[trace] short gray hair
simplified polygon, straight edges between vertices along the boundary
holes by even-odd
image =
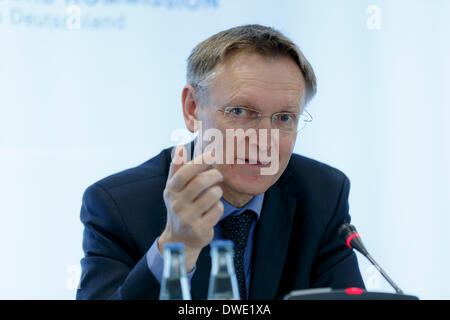
[[[195,88],[202,98],[208,87],[214,79],[216,74],[215,69],[232,51],[239,50],[245,50],[251,52],[255,52],[267,57],[290,56],[297,64],[300,68],[304,78],[306,87],[305,92],[305,106],[313,97],[317,92],[316,78],[312,67],[301,51],[298,46],[280,32],[271,27],[268,27],[256,24],[235,27],[220,32],[199,43],[192,51],[187,60],[187,83],[191,85]]]

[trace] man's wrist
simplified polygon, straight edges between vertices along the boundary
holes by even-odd
[[[146,258],[148,267],[160,284],[162,279],[163,274],[164,262],[163,257],[160,252],[158,248],[158,242],[159,238],[157,238],[150,248],[146,254]],[[191,280],[196,269],[196,265],[194,265],[193,269],[188,272],[186,272],[189,282],[189,284]]]

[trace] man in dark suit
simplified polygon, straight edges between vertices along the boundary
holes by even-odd
[[[160,154],[139,166],[108,177],[90,186],[84,194],[80,220],[85,225],[83,241],[82,277],[77,295],[77,299],[158,299],[162,274],[162,249],[165,243],[184,242],[186,249],[186,266],[193,299],[206,299],[210,269],[209,243],[214,239],[232,239],[235,244],[235,266],[241,299],[277,299],[293,290],[322,287],[342,288],[349,287],[364,287],[354,252],[339,239],[337,232],[339,226],[350,221],[348,210],[349,181],[343,173],[322,163],[292,153],[298,132],[309,119],[305,107],[316,92],[316,80],[311,66],[296,45],[278,31],[259,25],[248,25],[229,29],[212,36],[195,47],[188,60],[187,84],[182,91],[183,113],[187,128],[193,132],[201,128],[214,134],[214,143],[165,149]],[[225,142],[219,139],[229,135],[229,130],[234,133],[241,129],[244,136],[235,135]],[[203,139],[202,130],[196,142]]]

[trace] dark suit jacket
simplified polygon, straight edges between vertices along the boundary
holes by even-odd
[[[317,161],[293,154],[285,171],[278,181],[266,191],[261,216],[256,225],[252,257],[252,277],[250,287],[250,299],[277,299],[293,290],[320,287],[344,288],[349,287],[364,287],[355,253],[338,238],[338,228],[341,224],[350,222],[348,199],[350,184],[348,178],[340,171]],[[154,241],[162,232],[165,226],[166,212],[163,195],[171,159],[170,149],[165,149],[158,155],[139,166],[108,177],[90,186],[84,193],[80,219],[84,225],[83,246],[85,257],[81,260],[82,274],[76,299],[158,299],[160,285],[147,266],[146,253]],[[197,262],[197,268],[191,282],[192,299],[206,299],[211,265],[208,245],[202,251]]]

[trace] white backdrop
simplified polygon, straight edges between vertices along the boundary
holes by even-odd
[[[370,252],[404,291],[426,299],[450,299],[450,258],[448,252],[450,216],[450,29],[450,2],[443,0],[304,1],[242,0],[0,0],[0,252],[0,299],[74,299],[80,269],[82,229],[79,217],[82,193],[87,186],[104,176],[140,164],[174,142],[173,134],[184,127],[181,111],[181,90],[185,82],[186,59],[195,45],[214,33],[236,25],[258,23],[275,27],[293,39],[311,62],[318,78],[318,94],[308,107],[315,121],[299,135],[295,151],[337,167],[348,175],[352,183],[350,206],[352,218]],[[360,255],[361,269],[368,289],[394,292]]]

